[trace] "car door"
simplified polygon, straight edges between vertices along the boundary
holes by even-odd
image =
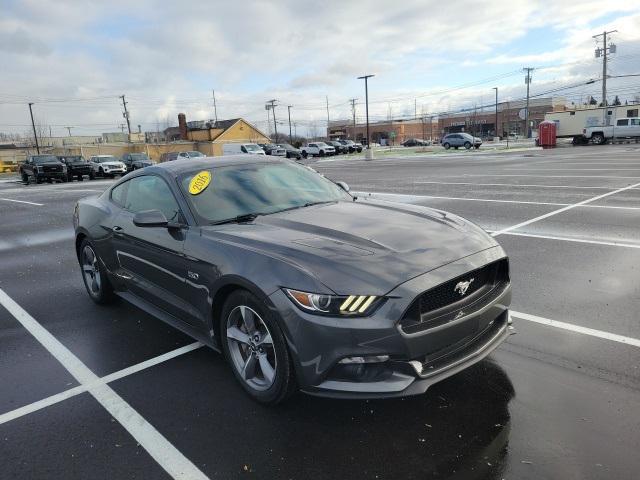
[[[184,217],[171,189],[164,179],[157,175],[145,175],[135,177],[129,180],[124,205],[114,223],[113,245],[119,267],[119,272],[125,279],[129,291],[177,318],[192,324],[200,324],[201,316],[186,300],[186,265],[183,252],[185,235],[185,228],[141,227],[135,225],[133,220],[136,213],[147,210],[160,210],[170,222],[184,224]]]
[[[629,135],[633,137],[640,137],[640,118],[633,118],[629,119],[630,124],[629,129]]]
[[[630,135],[629,119],[618,119],[614,128],[614,134],[613,132],[614,137],[623,138],[621,137],[626,137]]]

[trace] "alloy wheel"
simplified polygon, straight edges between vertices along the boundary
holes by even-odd
[[[98,259],[92,248],[87,244],[82,251],[82,269],[86,284],[88,288],[93,295],[99,295],[101,286],[101,282]]]
[[[275,380],[277,364],[277,359],[270,331],[258,313],[246,305],[239,305],[230,312],[226,324],[226,337],[230,356],[235,368],[245,383],[256,390],[266,390],[272,386]]]

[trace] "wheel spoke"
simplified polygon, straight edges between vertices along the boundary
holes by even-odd
[[[273,342],[270,333],[267,331],[265,334],[257,344],[259,345],[263,345],[272,346],[273,344]]]
[[[98,292],[99,290],[99,285],[97,280],[97,276],[95,276],[92,278],[91,287],[92,291],[94,292]]]
[[[258,357],[260,368],[266,381],[272,383],[275,376],[275,370],[271,365],[266,355],[263,354]]]
[[[257,363],[255,355],[250,355],[246,360],[241,373],[242,377],[247,380],[254,378],[256,374],[256,369]]]
[[[95,262],[95,255],[92,249],[88,247],[85,247],[84,252],[85,259],[86,259],[88,264],[94,264]]]
[[[256,329],[255,318],[252,310],[244,306],[240,306],[240,312],[244,323],[246,327],[247,331],[250,335],[254,333]]]
[[[249,336],[238,328],[234,326],[227,328],[227,337],[244,344],[249,344]]]
[[[90,265],[85,264],[82,266],[82,270],[87,274],[92,274],[93,272],[94,271],[92,266]]]

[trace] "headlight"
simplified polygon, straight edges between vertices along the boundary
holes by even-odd
[[[305,292],[289,289],[283,289],[296,306],[307,312],[323,315],[342,316],[366,316],[371,314],[380,305],[384,302],[384,297],[357,295],[344,296],[319,294]]]

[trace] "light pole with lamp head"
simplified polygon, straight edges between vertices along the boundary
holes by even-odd
[[[368,79],[374,76],[373,74],[369,74],[362,76],[358,77],[358,79],[364,79],[365,83],[365,88],[366,122],[367,149],[367,151],[365,154],[365,159],[370,160],[372,157],[370,146],[369,120],[368,111]]]

